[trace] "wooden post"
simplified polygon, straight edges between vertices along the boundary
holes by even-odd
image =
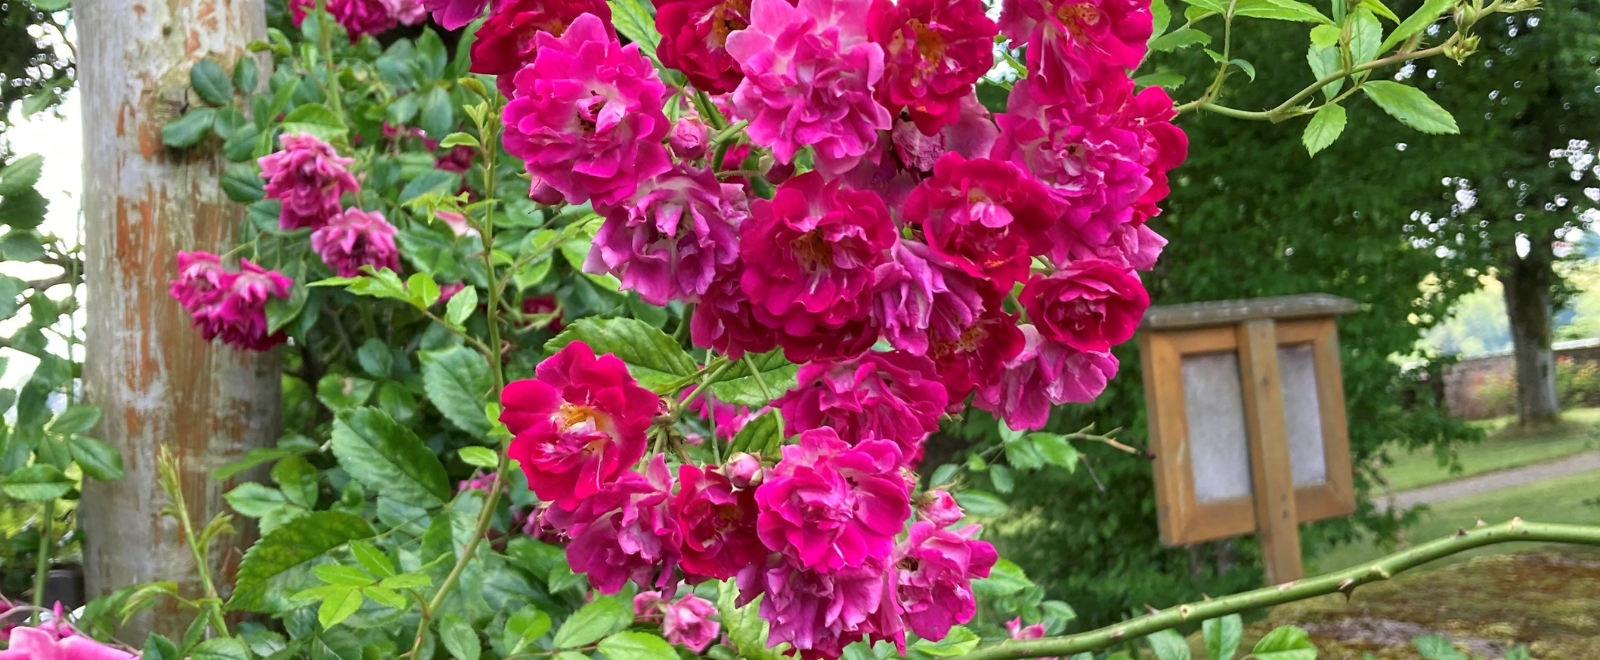
[[[1256,522],[1269,584],[1278,584],[1298,580],[1302,574],[1301,550],[1295,496],[1277,355],[1278,347],[1275,324],[1270,318],[1245,321],[1237,327],[1244,406],[1250,448]]]
[[[91,598],[131,584],[160,580],[176,580],[187,597],[198,596],[195,566],[172,521],[159,515],[166,498],[157,483],[156,452],[164,443],[183,461],[181,478],[188,501],[183,503],[198,527],[227,508],[222,496],[232,485],[210,480],[210,471],[256,447],[271,446],[279,429],[280,381],[275,353],[244,353],[203,341],[167,290],[178,250],[226,251],[232,245],[245,213],[224,197],[217,180],[226,165],[215,137],[193,150],[179,152],[162,146],[162,124],[181,114],[190,102],[189,68],[203,57],[215,58],[227,68],[246,53],[246,45],[266,34],[263,0],[77,0],[74,17],[79,36],[79,86],[84,122],[84,188],[87,300],[85,383],[88,398],[105,412],[97,434],[123,453],[126,478],[114,483],[86,481],[78,515],[85,531],[86,588]],[[170,605],[131,623],[124,638],[139,641],[149,630],[180,637],[191,616]],[[223,590],[231,582],[239,548],[221,538],[208,562]],[[243,544],[252,530],[230,540]]]

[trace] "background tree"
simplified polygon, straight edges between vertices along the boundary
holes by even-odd
[[[66,35],[67,0],[23,0],[0,4],[0,80],[5,84],[0,84],[0,135],[10,128],[13,108],[19,108],[23,117],[53,108],[61,102],[61,96],[76,82],[75,50]]]

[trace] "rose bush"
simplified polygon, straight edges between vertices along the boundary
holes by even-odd
[[[1005,1],[993,22],[979,0],[872,2],[860,0],[616,2],[443,0],[364,2],[293,3],[290,21],[254,47],[276,63],[264,82],[252,58],[215,86],[266,94],[194,109],[163,131],[168,146],[220,148],[233,162],[221,184],[250,214],[231,254],[184,253],[170,291],[205,336],[243,350],[281,350],[285,367],[285,437],[217,476],[269,465],[274,487],[247,482],[227,499],[265,533],[241,560],[232,592],[178,600],[201,613],[186,640],[152,636],[144,656],[499,658],[600,654],[611,660],[668,660],[680,653],[727,657],[958,656],[989,640],[1057,633],[1072,616],[981,539],[981,522],[1005,512],[1004,500],[973,487],[969,472],[1074,467],[1073,437],[1040,433],[1053,405],[1093,401],[1120,367],[1109,349],[1130,338],[1149,302],[1142,283],[1165,242],[1147,226],[1187,151],[1178,111],[1213,108],[1227,77],[1250,66],[1223,57],[1214,88],[1185,106],[1133,73],[1169,26],[1169,7],[1140,0]],[[1188,23],[1248,16],[1346,26],[1329,47],[1368,58],[1363,9],[1330,17],[1293,0],[1270,3],[1292,17],[1192,0]],[[949,417],[990,414],[1006,439],[961,465],[922,466],[925,440]],[[174,593],[156,584],[104,598],[81,619],[89,631]],[[452,56],[432,26],[413,39],[374,36],[426,13],[446,31],[472,25]],[[1411,48],[1442,10],[1391,31],[1392,48]],[[224,523],[183,523],[201,556]],[[223,608],[269,614],[274,624],[228,626]],[[1344,72],[1359,90],[1367,69],[1354,62]]]

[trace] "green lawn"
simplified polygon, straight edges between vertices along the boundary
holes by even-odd
[[[1585,500],[1600,498],[1600,470],[1559,479],[1551,480],[1503,490],[1432,506],[1419,525],[1404,531],[1405,540],[1421,542],[1448,535],[1463,527],[1473,527],[1478,519],[1495,524],[1517,516],[1529,521],[1582,524],[1600,524],[1600,506],[1586,504]],[[1318,574],[1341,569],[1380,557],[1388,553],[1368,541],[1337,548],[1308,563],[1307,574]],[[1442,561],[1447,563],[1475,556],[1525,549],[1534,544],[1505,544],[1477,549]]]
[[[1457,448],[1463,472],[1452,474],[1429,450],[1416,453],[1395,452],[1395,463],[1383,470],[1393,491],[1408,490],[1486,472],[1519,467],[1560,458],[1587,450],[1600,449],[1600,408],[1583,408],[1566,411],[1564,415],[1565,425],[1561,428],[1541,433],[1526,434],[1507,428],[1514,418],[1504,418],[1479,422],[1490,433],[1482,442]]]

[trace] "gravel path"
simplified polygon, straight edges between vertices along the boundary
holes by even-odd
[[[1391,505],[1406,509],[1421,504],[1436,504],[1532,483],[1569,476],[1600,469],[1600,451],[1577,454],[1554,461],[1516,468],[1481,474],[1459,480],[1397,493],[1391,497],[1382,499],[1375,503],[1381,510]]]

